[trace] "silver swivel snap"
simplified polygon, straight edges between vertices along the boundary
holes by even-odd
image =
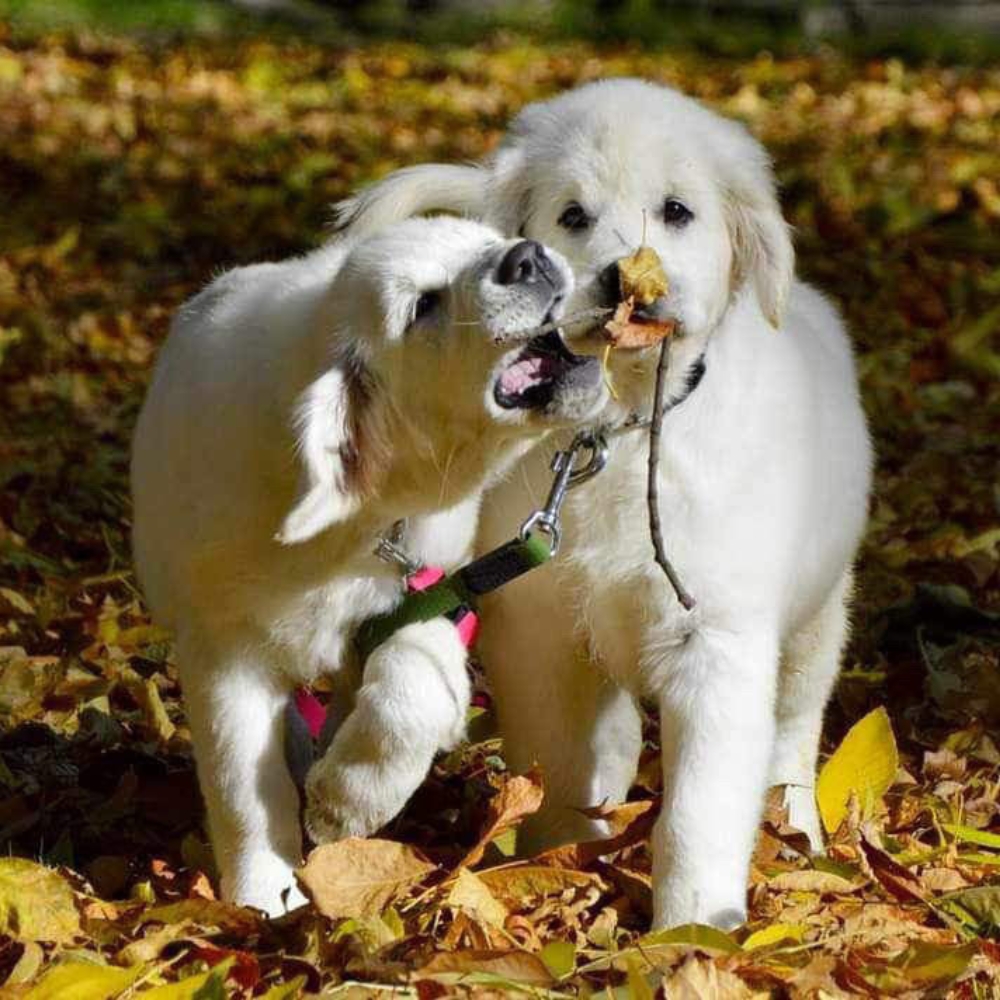
[[[567,449],[558,451],[554,455],[550,467],[555,476],[544,507],[532,513],[522,525],[518,536],[525,541],[534,530],[549,536],[551,554],[558,552],[561,536],[560,511],[568,491],[582,484],[597,474],[605,467],[608,456],[608,444],[602,429],[583,431],[577,434]],[[589,458],[582,464],[576,465],[577,454],[584,450],[589,451]]]

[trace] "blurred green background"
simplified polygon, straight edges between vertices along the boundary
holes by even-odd
[[[101,31],[126,32],[161,39],[186,35],[307,34],[312,41],[342,43],[358,39],[404,37],[414,41],[467,44],[499,31],[512,31],[542,40],[586,39],[657,47],[692,48],[708,53],[746,56],[764,48],[776,54],[806,53],[826,44],[857,54],[981,62],[994,59],[1000,51],[1000,4],[986,0],[802,0],[535,0],[374,0],[370,3],[347,0],[0,0],[0,16],[10,17],[17,29],[25,32],[85,27]]]

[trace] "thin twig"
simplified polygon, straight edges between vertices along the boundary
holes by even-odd
[[[669,354],[670,338],[664,338],[657,367],[653,411],[649,431],[647,498],[650,532],[654,550],[655,560],[667,577],[681,605],[687,610],[694,609],[695,601],[684,587],[665,553],[660,521],[658,487],[658,473],[662,424],[666,409],[664,397],[669,366]]]
[[[535,327],[516,330],[495,337],[495,342],[500,343],[510,340],[522,340],[531,337],[539,336],[552,331],[556,331],[566,326],[576,325],[588,320],[597,320],[613,313],[614,309],[603,307],[595,307],[562,317],[556,320]]]

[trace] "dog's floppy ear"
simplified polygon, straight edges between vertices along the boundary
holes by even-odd
[[[311,384],[301,395],[295,416],[297,446],[301,467],[299,487],[295,501],[275,539],[286,545],[307,541],[333,524],[352,515],[375,487],[389,460],[390,442],[380,388],[356,354],[347,351],[333,367]]]
[[[486,178],[485,171],[476,165],[453,165],[432,163],[408,167],[394,172],[333,207],[335,231],[364,235],[378,231],[395,222],[417,215],[437,211],[476,216],[481,214]]]
[[[752,280],[763,314],[775,328],[779,328],[794,275],[794,251],[788,225],[783,218],[777,196],[772,172],[764,151],[754,143],[756,156],[751,159],[741,158],[744,170],[733,170],[726,184],[726,207],[734,253],[733,282],[736,287],[747,280]]]
[[[530,135],[541,126],[548,106],[544,103],[526,105],[513,120],[503,141],[487,162],[488,178],[485,194],[484,220],[499,229],[505,236],[520,235],[530,216],[531,208],[530,163],[528,153]]]
[[[484,219],[505,235],[513,236],[521,232],[530,211],[530,191],[526,179],[526,156],[523,146],[516,136],[501,145],[490,162],[490,175],[485,200]]]

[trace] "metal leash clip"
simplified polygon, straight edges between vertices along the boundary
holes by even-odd
[[[398,567],[402,570],[404,576],[409,577],[417,573],[423,568],[422,564],[411,559],[401,545],[406,525],[406,520],[399,520],[393,524],[389,532],[378,538],[374,554],[382,561]]]
[[[578,433],[567,449],[555,452],[550,467],[555,476],[544,507],[532,513],[522,525],[518,534],[523,542],[535,530],[549,536],[551,554],[558,552],[561,536],[560,511],[568,491],[589,480],[605,467],[609,453],[608,445],[603,429],[592,429]],[[585,448],[591,453],[586,463],[580,466],[574,464],[578,452]]]

